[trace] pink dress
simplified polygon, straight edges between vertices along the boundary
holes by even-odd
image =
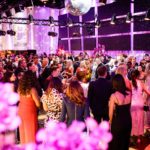
[[[131,135],[136,135],[134,136],[143,135],[144,131],[144,112],[143,108],[144,104],[144,99],[142,87],[141,82],[140,80],[137,80],[137,89],[133,87],[133,84],[132,87],[132,94],[131,109],[132,122],[132,126]]]
[[[145,112],[145,126],[148,128],[150,128],[150,111],[146,111],[148,112]],[[148,75],[146,79],[145,84],[148,90],[150,91],[150,75]],[[147,104],[149,107],[150,109],[150,96],[146,94],[146,100]]]

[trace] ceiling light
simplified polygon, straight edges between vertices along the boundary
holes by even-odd
[[[20,6],[17,6],[14,8],[16,13],[24,11],[24,6],[22,5],[18,5]]]
[[[54,37],[58,36],[57,35],[57,33],[55,32],[50,31],[49,33],[48,31],[48,35]]]
[[[28,20],[29,18],[29,23],[32,24],[33,24],[33,20],[34,20],[33,16],[30,14],[29,13]]]
[[[7,34],[12,35],[10,36],[15,36],[16,32],[11,29],[12,30],[7,30]]]
[[[56,4],[56,0],[53,0],[52,3],[52,4]]]
[[[149,21],[150,19],[150,10],[149,8],[147,12],[146,12],[144,20]]]
[[[73,26],[73,22],[71,18],[68,18],[67,23],[68,27],[72,27]]]
[[[117,17],[116,19],[116,14],[112,14],[114,15],[112,16],[110,24],[115,25],[116,23]]]
[[[7,17],[11,17],[12,15],[11,11],[9,10],[5,12],[6,16]]]
[[[99,0],[99,2],[101,5],[105,5],[107,0]]]
[[[129,12],[128,11],[126,18],[126,23],[130,23],[132,18],[132,14]]]
[[[78,32],[73,32],[73,35],[71,36],[76,37],[80,37],[82,35]]]
[[[6,34],[6,32],[2,30],[0,30],[0,36],[5,36]]]
[[[96,28],[98,28],[102,25],[101,24],[100,20],[96,20],[95,25]]]
[[[54,26],[55,24],[54,23],[54,19],[51,15],[49,18],[50,26]]]

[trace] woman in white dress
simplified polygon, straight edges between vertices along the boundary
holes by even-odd
[[[146,71],[145,69],[146,74],[146,77],[145,84],[148,90],[150,90],[150,64],[149,62],[146,66]],[[146,128],[150,129],[150,111],[146,111],[145,114],[145,124]],[[149,106],[149,110],[150,108],[150,96],[146,95],[146,105]]]
[[[138,79],[140,74],[138,70],[133,70],[131,74],[131,78],[132,84],[131,82],[132,92],[131,111],[132,121],[132,126],[131,135],[134,136],[138,137],[138,142],[140,142],[140,136],[144,134],[144,109],[143,109],[145,101],[143,94],[143,92],[146,92],[149,96],[150,94],[150,90],[149,92],[147,88],[146,87],[146,86],[142,81]]]

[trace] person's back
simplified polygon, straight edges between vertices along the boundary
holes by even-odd
[[[143,90],[142,85],[140,80],[136,80],[137,84],[137,90],[132,84],[132,104],[131,102],[132,107],[139,107],[143,108],[144,104]]]
[[[46,91],[43,94],[41,98],[42,104],[43,102],[43,107],[46,112],[46,116],[45,125],[46,126],[48,121],[51,120],[58,122],[58,120],[59,120],[62,107],[63,95],[63,85],[61,81],[58,77],[52,77],[50,78],[49,79],[49,84]]]
[[[129,95],[125,96],[122,94],[118,92],[117,92],[113,94],[115,103],[115,108],[114,110],[112,119],[111,124],[111,132],[113,136],[114,139],[113,140],[110,144],[109,150],[117,150],[115,149],[124,150],[128,150],[129,145],[129,141],[130,137],[132,123],[131,120],[130,106],[131,100],[131,94],[132,93],[128,92]],[[124,141],[124,143],[122,142],[120,141]],[[112,95],[111,98],[112,100]]]
[[[74,82],[73,79],[67,87],[66,92],[66,96],[64,100],[63,99],[62,113],[61,111],[60,121],[66,122],[68,126],[75,120],[82,121],[84,121],[88,116],[89,118],[89,108],[87,100],[84,96],[83,88],[81,86],[79,82],[75,80]]]
[[[113,115],[113,118],[117,118],[120,122],[118,122],[124,126],[126,124],[131,123],[129,122],[130,120],[128,119],[131,119],[130,111],[131,99],[131,92],[128,92],[128,95],[124,96],[123,94],[119,92],[115,92],[114,95],[113,93],[110,99],[112,99],[112,97],[113,97],[115,105],[115,110],[113,111],[115,111]]]
[[[87,111],[88,111],[87,106],[87,104],[86,104],[82,106],[80,106],[71,101],[70,101],[68,97],[66,97],[63,102],[64,102],[65,108],[66,108],[67,116],[67,120],[66,122],[68,126],[72,124],[71,123],[75,120],[82,121],[84,121],[87,116],[86,110]],[[60,117],[62,121],[63,121],[62,117]]]
[[[131,131],[131,115],[130,110],[131,96],[131,92],[127,89],[123,76],[119,74],[118,74],[113,77],[112,82],[113,88],[116,92],[111,95],[109,103],[109,120],[111,127],[111,131],[113,138],[109,146],[109,150],[128,150],[129,146],[130,135]]]
[[[100,66],[98,70],[99,74],[99,78],[97,80],[90,83],[88,93],[88,99],[90,106],[91,109],[95,119],[99,122],[101,122],[101,119],[106,120],[108,120],[108,104],[109,98],[112,92],[112,87],[110,82],[106,79],[105,79],[107,75],[107,68],[104,66]]]
[[[26,71],[28,72],[25,72],[19,83],[18,91],[20,98],[18,109],[18,113],[21,119],[21,123],[19,127],[19,128],[21,143],[22,144],[28,143],[35,142],[36,136],[36,132],[38,127],[37,112],[37,107],[40,107],[40,103],[37,91],[35,87],[35,80],[33,75],[30,71]]]

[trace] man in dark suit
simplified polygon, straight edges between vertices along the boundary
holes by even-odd
[[[48,77],[50,74],[50,63],[48,57],[44,57],[42,60],[42,65],[41,72],[39,76],[39,81],[41,86],[44,91],[45,89],[45,82]]]
[[[89,86],[88,95],[88,99],[91,110],[94,117],[97,122],[100,123],[102,119],[105,120],[109,120],[108,113],[108,103],[110,96],[112,93],[112,87],[111,82],[106,79],[107,73],[107,67],[104,65],[100,65],[97,70],[98,74],[98,79],[96,81],[92,81]]]

